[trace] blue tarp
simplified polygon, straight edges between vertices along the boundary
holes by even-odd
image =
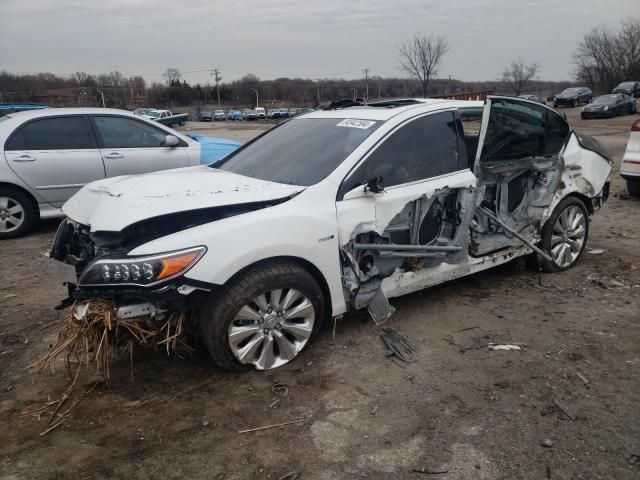
[[[201,144],[201,151],[200,164],[205,165],[214,164],[221,160],[229,154],[239,148],[242,144],[239,142],[218,137],[214,137],[197,134],[189,134],[188,136]]]

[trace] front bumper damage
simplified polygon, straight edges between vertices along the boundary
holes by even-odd
[[[78,279],[91,262],[103,256],[117,254],[126,255],[126,250],[117,248],[110,250],[100,248],[92,238],[89,227],[65,218],[58,229],[50,254],[50,267],[68,287],[68,297],[62,301],[58,308],[65,308],[77,302],[96,300],[105,300],[112,303],[119,318],[145,315],[151,318],[163,318],[165,312],[181,313],[191,310],[197,302],[200,292],[210,292],[219,287],[179,276],[160,284],[148,287],[124,286],[95,286],[89,287],[78,285]],[[69,271],[69,267],[73,267],[73,271]]]

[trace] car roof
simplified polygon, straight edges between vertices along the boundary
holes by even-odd
[[[81,115],[85,114],[126,116],[140,120],[143,118],[127,110],[93,107],[71,107],[67,108],[50,108],[17,112],[7,115],[3,118],[8,117],[7,121],[0,122],[0,142],[16,128],[20,125],[29,120],[64,115]],[[173,134],[184,140],[188,137],[181,133],[173,131]],[[172,130],[171,128],[158,124],[158,128]],[[0,149],[2,148],[2,144],[0,144]]]
[[[113,114],[131,116],[135,116],[132,112],[120,109],[78,107],[72,107],[68,108],[52,108],[22,111],[10,114],[10,117],[23,120],[35,118],[39,118],[51,116],[81,114]]]
[[[484,105],[484,100],[460,100],[438,99],[410,99],[416,102],[411,104],[391,107],[382,107],[364,106],[350,107],[334,110],[325,110],[315,111],[305,114],[303,118],[347,118],[377,120],[385,121],[397,115],[410,110],[416,110],[416,113],[425,113],[442,109],[443,108],[478,108]]]

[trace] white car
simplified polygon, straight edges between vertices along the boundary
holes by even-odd
[[[627,188],[630,194],[635,196],[640,197],[640,118],[631,125],[629,138],[624,156],[623,157],[620,169],[620,175],[626,180]]]
[[[63,217],[61,206],[85,184],[105,178],[128,174],[135,174],[203,164],[218,160],[237,147],[239,143],[211,137],[183,135],[165,126],[123,110],[92,108],[53,108],[13,113],[0,118],[0,240],[24,235],[41,219]]]
[[[69,219],[58,229],[50,260],[67,278],[72,299],[115,299],[117,305],[141,312],[194,311],[192,319],[214,362],[222,368],[252,367],[270,370],[294,359],[324,322],[352,310],[367,308],[377,323],[394,313],[388,299],[502,264],[535,251],[547,271],[566,270],[578,260],[587,242],[590,215],[606,201],[612,160],[607,151],[593,139],[575,133],[555,110],[527,100],[492,96],[487,101],[423,100],[392,101],[307,114],[281,124],[230,155],[215,168],[201,167],[105,180],[88,185],[62,207]]]

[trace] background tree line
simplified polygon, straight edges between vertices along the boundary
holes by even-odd
[[[367,91],[369,101],[386,98],[433,96],[465,92],[491,90],[495,93],[512,94],[532,93],[548,96],[576,83],[568,81],[556,82],[538,80],[539,64],[527,62],[519,58],[511,62],[505,69],[500,80],[471,82],[436,77],[449,47],[444,37],[416,33],[410,40],[397,46],[402,71],[408,74],[409,78],[376,76],[351,80],[337,78],[309,79],[283,77],[264,81],[251,72],[237,80],[218,84],[221,104],[226,107],[256,107],[256,91],[261,106],[319,106],[340,98],[364,98]],[[65,77],[51,73],[21,74],[0,71],[0,102],[37,102],[57,106],[101,106],[103,97],[106,107],[129,108],[137,106],[168,107],[216,105],[218,96],[216,85],[189,84],[177,68],[168,68],[162,76],[164,80],[148,83],[140,76],[127,77],[118,71],[94,75],[79,71]],[[590,86],[596,94],[610,92],[615,85],[624,80],[640,80],[640,19],[627,19],[622,22],[619,29],[615,31],[602,26],[593,29],[584,36],[574,52],[575,80],[578,84]],[[216,69],[216,80],[221,80]]]

